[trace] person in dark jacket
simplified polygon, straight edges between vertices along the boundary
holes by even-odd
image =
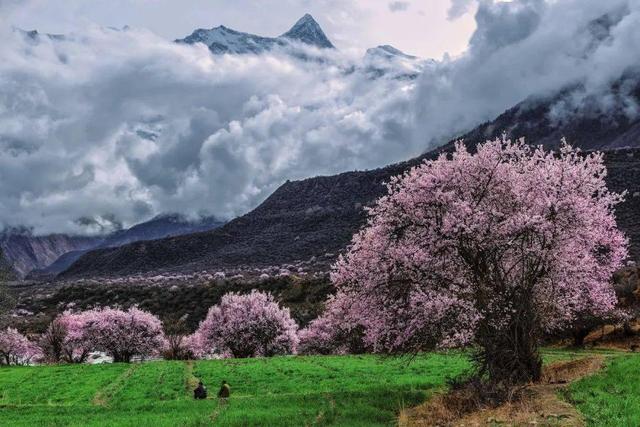
[[[199,399],[197,400],[206,399],[207,395],[207,390],[205,386],[203,384],[201,380],[198,384],[198,386],[194,391],[194,399]]]
[[[223,380],[221,386],[221,387],[218,393],[218,397],[222,399],[226,399],[230,397],[230,388],[226,381]]]

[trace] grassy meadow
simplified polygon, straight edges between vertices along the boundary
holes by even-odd
[[[580,380],[572,384],[569,389],[569,399],[586,418],[588,425],[601,427],[640,427],[640,355],[618,356],[609,361],[604,370],[596,374]]]
[[[209,425],[232,426],[294,426],[317,425],[358,426],[393,426],[399,409],[422,402],[428,395],[444,386],[447,378],[458,375],[469,366],[462,353],[422,355],[413,359],[367,356],[281,357],[266,359],[237,359],[185,362],[162,361],[133,364],[72,365],[0,368],[0,426],[200,426]],[[226,379],[232,387],[232,398],[223,406],[215,399],[194,402],[191,393],[199,378],[209,387],[210,395],[214,395],[221,380]]]
[[[412,359],[356,356],[279,357],[267,359],[235,359],[187,362],[161,361],[127,364],[35,366],[0,368],[0,426],[211,426],[393,426],[401,408],[418,405],[432,393],[446,388],[446,380],[464,372],[470,366],[464,354],[455,352],[420,355]],[[593,425],[640,426],[640,356],[620,356],[602,352],[612,360],[603,373],[582,380],[572,386],[569,397],[587,417]],[[212,397],[204,401],[193,401],[191,392],[199,379],[203,380],[213,397],[221,380],[226,379],[232,386],[232,398],[224,405]],[[546,350],[544,356],[546,362],[572,359],[586,353],[560,350]]]

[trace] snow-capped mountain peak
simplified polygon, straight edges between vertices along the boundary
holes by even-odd
[[[322,48],[335,48],[331,42],[327,37],[315,19],[311,15],[307,13],[295,23],[291,29],[279,37],[302,42],[306,44],[313,45]]]
[[[366,55],[370,56],[374,55],[377,56],[381,56],[387,58],[398,57],[410,60],[418,59],[416,56],[409,55],[394,47],[390,45],[381,45],[374,48],[371,48],[366,51]]]
[[[369,75],[375,78],[384,77],[396,79],[414,79],[427,67],[435,66],[435,61],[431,59],[426,60],[412,55],[409,55],[394,47],[389,45],[382,45],[367,50],[363,60],[364,68]]]
[[[277,46],[283,46],[293,41],[321,48],[330,48],[334,47],[312,15],[306,14],[288,31],[279,37],[264,37],[231,29],[222,25],[209,29],[198,29],[183,39],[176,40],[176,42],[189,44],[202,43],[209,47],[211,52],[217,54],[234,54],[261,53],[269,50]]]

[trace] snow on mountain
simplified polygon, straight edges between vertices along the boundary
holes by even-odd
[[[398,79],[415,79],[426,67],[435,65],[435,60],[425,60],[415,56],[409,55],[390,45],[382,45],[367,50],[363,60],[364,71],[372,78],[387,77]]]
[[[320,48],[334,48],[334,46],[325,34],[319,25],[310,14],[305,14],[302,18],[298,20],[294,26],[288,31],[279,37],[304,43],[309,45],[313,45]]]
[[[273,38],[260,36],[234,30],[222,25],[211,29],[198,29],[183,39],[175,40],[179,43],[191,44],[202,43],[206,45],[213,54],[257,54],[266,52],[278,47],[294,47],[290,54],[300,59],[306,60],[313,59],[308,53],[295,48],[296,43],[323,49],[331,49],[335,48],[323,31],[320,26],[310,14],[306,14],[297,21],[291,29],[280,36]],[[383,45],[367,50],[361,63],[353,65],[347,72],[359,71],[374,79],[383,77],[392,79],[411,80],[417,77],[423,70],[427,66],[435,64],[434,60],[424,60],[415,56],[409,55],[390,45]],[[314,58],[319,62],[325,62],[328,58]]]
[[[209,47],[212,53],[217,54],[232,54],[261,53],[274,47],[274,46],[283,42],[275,38],[263,37],[247,33],[236,31],[222,25],[211,29],[197,29],[190,35],[183,39],[176,40],[176,42],[189,44],[202,43]]]
[[[306,14],[288,31],[281,36],[273,38],[260,36],[234,30],[222,25],[211,29],[198,29],[183,39],[176,40],[176,42],[189,44],[202,43],[209,47],[210,51],[215,54],[253,54],[265,52],[277,46],[285,46],[295,41],[320,48],[335,48],[324,33],[319,25],[311,15]]]

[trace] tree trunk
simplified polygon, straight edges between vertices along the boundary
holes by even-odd
[[[578,329],[573,332],[573,340],[574,338],[573,346],[577,348],[581,348],[584,347],[584,341],[589,332],[588,330],[584,329]]]
[[[524,304],[518,313],[514,313],[508,324],[503,328],[497,329],[491,325],[504,323],[505,318],[486,322],[479,330],[478,337],[480,348],[474,357],[480,380],[486,382],[493,399],[498,401],[504,398],[510,390],[511,386],[540,381],[542,374],[542,361],[539,352],[539,337],[536,317],[529,304]]]
[[[624,327],[624,335],[627,337],[635,336],[636,334],[634,330],[632,328],[630,322],[626,321],[628,322],[624,322],[623,329]]]

